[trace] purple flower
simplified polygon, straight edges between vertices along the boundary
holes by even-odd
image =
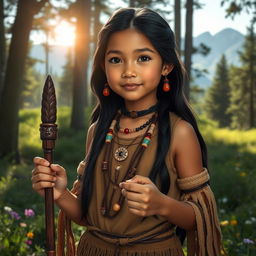
[[[254,241],[250,240],[252,239],[245,238],[244,240],[243,238],[243,243],[248,244],[254,244]]]
[[[17,220],[19,220],[21,218],[19,214],[17,212],[13,211],[9,211],[8,213],[9,213],[11,217]]]
[[[25,209],[24,213],[25,215],[25,216],[29,217],[33,217],[35,214],[33,210],[34,209]]]
[[[24,242],[28,245],[32,245],[32,240],[27,240]]]

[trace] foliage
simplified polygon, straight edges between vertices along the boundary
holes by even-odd
[[[254,21],[256,18],[256,2],[253,0],[238,0],[240,1],[234,0],[222,0],[221,2],[221,6],[223,6],[227,3],[228,4],[228,8],[226,10],[226,17],[231,17],[233,20],[236,15],[241,13],[244,9],[248,14],[252,12]]]
[[[224,127],[229,125],[230,121],[230,114],[226,112],[230,104],[229,99],[230,89],[229,82],[228,65],[224,54],[221,58],[221,59],[216,68],[216,71],[214,79],[212,86],[208,89],[206,99],[205,108],[209,117],[210,118],[218,121],[220,127]]]
[[[256,177],[255,161],[256,149],[256,130],[242,131],[237,130],[219,129],[217,122],[208,119],[201,114],[198,118],[200,131],[205,139],[208,146],[209,156],[209,169],[211,176],[211,185],[215,194],[218,206],[223,235],[224,246],[227,251],[229,256],[251,256],[255,254],[256,234],[256,221],[255,216],[256,206],[254,198],[256,193],[256,188],[254,184]],[[32,190],[30,178],[32,167],[33,169],[32,158],[36,155],[41,155],[41,143],[39,139],[40,109],[31,109],[20,111],[20,131],[21,149],[23,160],[22,164],[16,165],[1,158],[0,165],[0,205],[12,207],[21,216],[25,208],[31,208],[37,213],[35,217],[31,218],[26,218],[27,224],[30,228],[25,230],[20,227],[18,222],[26,222],[24,221],[12,219],[12,224],[6,224],[6,220],[10,215],[1,208],[1,223],[5,223],[0,225],[6,225],[0,229],[8,228],[13,231],[17,230],[20,243],[26,248],[24,249],[29,250],[23,242],[26,240],[26,234],[31,230],[34,234],[33,245],[35,255],[41,255],[40,252],[44,247],[45,233],[43,217],[44,213],[44,206],[42,198]],[[58,134],[59,138],[56,144],[55,157],[54,162],[57,162],[64,167],[67,171],[69,179],[69,187],[71,187],[73,182],[76,178],[76,167],[79,162],[84,156],[85,142],[84,144],[86,130],[79,132],[75,132],[68,127],[70,114],[70,108],[66,107],[60,107],[57,122],[59,126]],[[73,225],[75,236],[77,242],[85,228]],[[91,110],[88,108],[85,117],[88,123],[88,117]],[[30,255],[28,251],[21,255]],[[56,216],[59,209],[55,208]],[[16,252],[9,255],[19,255]],[[19,196],[16,195],[19,190]]]
[[[256,113],[256,89],[255,85],[256,81],[256,61],[255,63],[256,55],[256,35],[254,31],[254,24],[252,23],[250,28],[248,28],[248,33],[245,39],[244,47],[240,53],[240,58],[242,63],[242,67],[232,67],[230,73],[231,73],[230,78],[231,93],[230,98],[230,106],[228,111],[232,116],[232,122],[231,127],[236,128],[241,128],[246,129],[256,127],[256,121],[255,117]]]
[[[19,256],[23,256],[32,255],[34,252],[37,255],[43,255],[44,250],[34,242],[37,234],[37,229],[35,225],[34,217],[35,213],[32,209],[25,209],[23,215],[13,211],[10,207],[6,206],[0,209],[0,229],[6,231],[1,233],[0,234],[0,251],[1,255],[10,256],[16,255]]]

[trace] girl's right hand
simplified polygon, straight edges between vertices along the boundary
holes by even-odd
[[[67,190],[67,178],[65,169],[61,166],[57,164],[50,164],[46,159],[39,157],[35,157],[33,160],[35,167],[32,171],[32,188],[36,191],[42,196],[44,196],[44,189],[47,188],[53,188],[54,200],[56,200],[60,198],[63,193]]]

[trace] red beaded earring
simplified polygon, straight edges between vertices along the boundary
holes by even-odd
[[[163,84],[163,91],[166,92],[170,91],[170,84],[168,79],[165,75],[165,78]]]
[[[103,91],[103,95],[105,96],[109,96],[110,95],[110,91],[108,83],[105,83]]]

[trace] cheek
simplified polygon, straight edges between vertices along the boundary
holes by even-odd
[[[106,66],[105,72],[106,74],[107,79],[109,84],[112,84],[118,82],[120,78],[120,73],[117,68],[113,68]]]
[[[150,69],[144,70],[143,75],[144,79],[148,79],[146,80],[151,81],[158,84],[160,80],[161,76],[161,71],[159,67],[158,66]]]

